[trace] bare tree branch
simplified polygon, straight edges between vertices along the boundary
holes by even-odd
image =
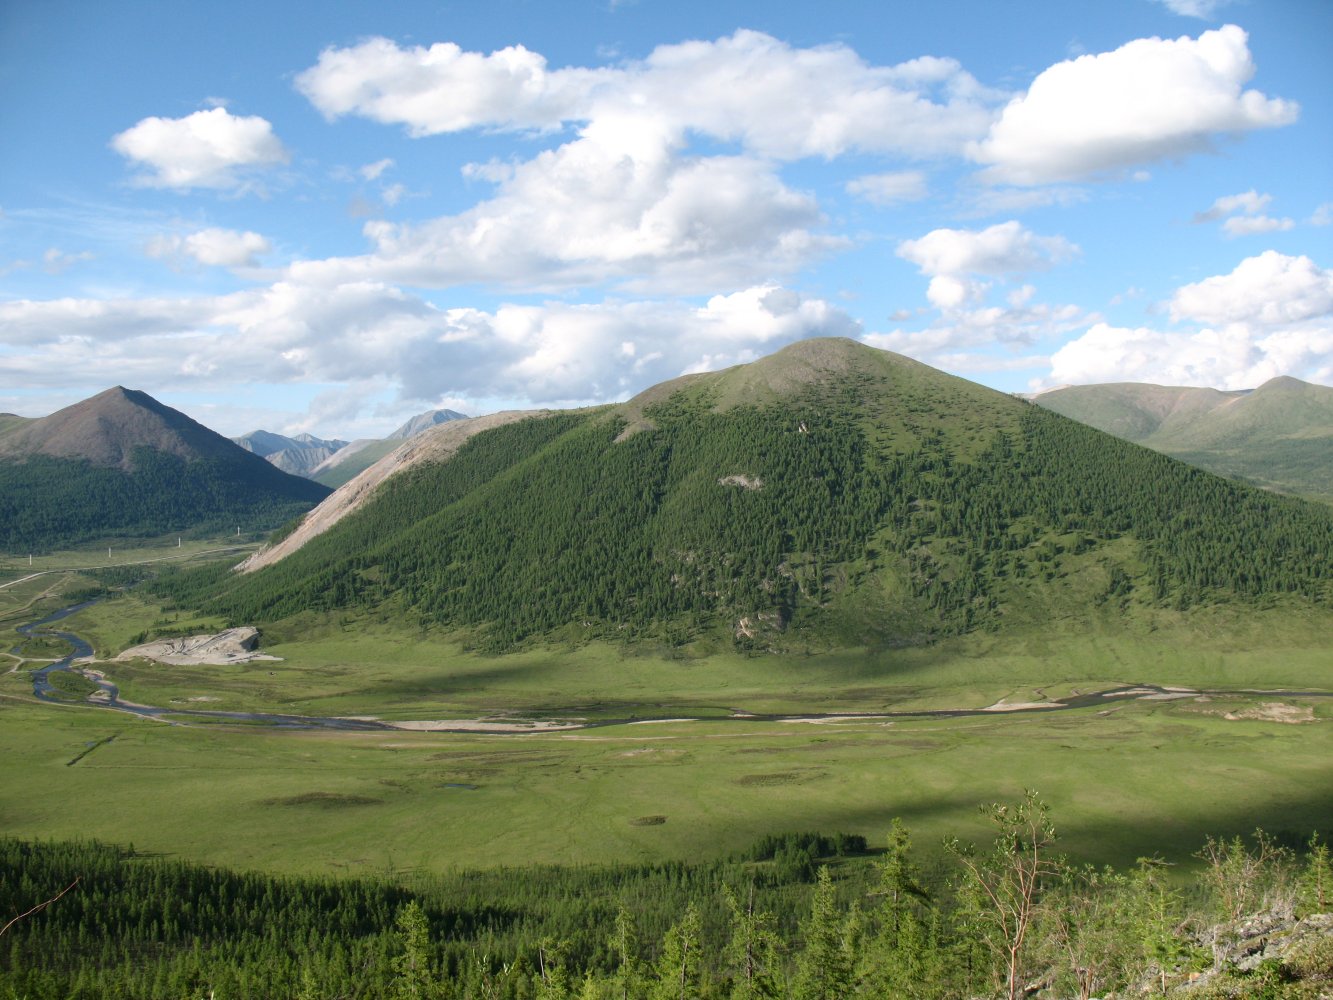
[[[80,880],[81,876],[76,878],[71,884],[50,899],[35,906],[29,910],[14,917],[0,929],[1,938],[12,926],[21,920],[42,911],[57,901],[76,886]]]

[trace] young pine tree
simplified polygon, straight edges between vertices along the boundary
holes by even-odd
[[[633,1000],[641,995],[643,979],[638,933],[633,916],[622,901],[617,910],[610,946],[619,963],[613,981],[614,991],[612,995],[618,1000]]]
[[[792,1000],[841,1000],[852,994],[852,956],[847,939],[847,921],[840,915],[836,903],[834,886],[828,867],[823,865],[819,870],[809,918],[803,926],[804,946],[798,959]]]
[[[780,964],[780,941],[776,931],[776,920],[770,912],[755,910],[755,886],[751,884],[746,903],[742,904],[729,885],[723,885],[723,895],[730,914],[732,931],[725,955],[732,977],[731,1000],[764,1000],[781,996],[783,985]]]
[[[1306,864],[1299,877],[1299,905],[1302,913],[1327,913],[1333,910],[1333,866],[1328,845],[1320,841],[1316,832],[1311,836]]]
[[[702,920],[692,901],[681,920],[668,931],[657,963],[655,980],[651,992],[651,1000],[697,1000],[702,994]]]
[[[936,996],[940,985],[941,957],[936,922],[929,919],[930,895],[920,886],[918,873],[910,858],[911,840],[909,831],[896,817],[891,824],[886,855],[879,864],[880,874],[879,893],[883,901],[877,912],[878,930],[858,949],[857,980],[865,984],[871,995],[916,998]]]
[[[392,987],[394,1000],[424,1000],[435,995],[435,986],[429,965],[429,955],[430,951],[428,922],[420,905],[413,900],[400,910],[397,919],[397,931],[402,950],[392,961],[391,966],[394,976]]]

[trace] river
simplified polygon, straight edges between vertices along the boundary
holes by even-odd
[[[34,697],[42,701],[66,705],[79,704],[151,718],[179,725],[191,720],[256,724],[280,729],[354,731],[404,731],[396,724],[370,719],[307,716],[271,713],[230,712],[148,706],[120,700],[118,687],[108,679],[77,672],[95,683],[99,690],[78,703],[57,695],[48,677],[58,671],[74,672],[73,660],[93,656],[92,646],[77,634],[45,628],[94,604],[92,600],[63,609],[16,630],[27,638],[56,638],[69,643],[73,651],[65,657],[32,672]],[[727,716],[670,716],[671,721],[722,721],[738,723],[846,720],[850,722],[929,718],[953,718],[1038,713],[1098,707],[1129,700],[1162,700],[1202,696],[1250,696],[1324,698],[1333,697],[1333,692],[1243,689],[1224,690],[1164,687],[1152,684],[1133,684],[1031,704],[982,708],[866,713],[850,712],[782,714],[753,714],[738,710]],[[514,733],[555,732],[665,720],[635,716],[621,719],[562,720],[558,728],[514,729]],[[444,722],[423,731],[438,732],[478,732],[474,724]],[[12,651],[20,656],[21,645]]]

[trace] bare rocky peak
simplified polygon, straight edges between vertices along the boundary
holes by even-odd
[[[468,419],[466,415],[449,409],[439,409],[420,414],[412,418],[386,437],[392,440],[404,440],[409,439],[439,424],[460,420]]]
[[[189,460],[206,456],[234,447],[230,441],[145,393],[117,386],[48,416],[30,421],[0,439],[0,457],[15,458],[37,455],[86,460],[98,466],[132,469],[134,449],[144,447]]]

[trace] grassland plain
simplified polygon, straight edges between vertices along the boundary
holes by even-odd
[[[984,837],[976,804],[1015,796],[1035,786],[1057,810],[1066,849],[1077,858],[1126,864],[1145,854],[1186,862],[1207,833],[1228,834],[1259,826],[1296,837],[1325,826],[1333,812],[1333,739],[1325,706],[1320,723],[1301,726],[1224,718],[1239,702],[1129,703],[1112,711],[830,724],[717,721],[617,725],[572,733],[520,735],[280,732],[260,727],[176,726],[81,708],[34,706],[6,699],[0,708],[4,780],[0,784],[0,832],[27,838],[94,838],[207,863],[280,872],[397,873],[546,862],[599,863],[713,857],[740,850],[768,832],[793,829],[846,830],[881,842],[892,817],[902,817],[926,846],[949,832]]]
[[[54,573],[106,568],[181,563],[216,557],[220,554],[235,553],[237,562],[260,544],[254,535],[194,537],[174,532],[169,534],[151,538],[121,538],[109,539],[82,546],[31,555],[0,552],[0,585],[10,585],[16,581],[35,574],[49,575]]]
[[[406,632],[391,624],[337,614],[301,623],[299,642],[266,635],[265,650],[283,659],[225,666],[165,666],[141,660],[114,664],[108,669],[127,700],[153,705],[188,704],[192,699],[221,710],[331,715],[371,715],[388,720],[463,718],[507,714],[548,718],[623,719],[705,715],[912,711],[984,707],[999,700],[1036,701],[1125,684],[1144,683],[1215,688],[1328,689],[1328,613],[1293,601],[1241,617],[1222,606],[1184,614],[1166,610],[1128,624],[1111,613],[1038,624],[1002,636],[983,632],[915,649],[854,648],[823,652],[750,655],[722,648],[545,644],[497,657],[466,652],[455,638]],[[115,655],[147,628],[219,627],[221,619],[170,611],[131,595],[94,605],[64,623],[90,641],[101,656]]]
[[[1056,810],[1066,849],[1079,858],[1125,865],[1148,853],[1187,863],[1206,835],[1245,833],[1257,826],[1303,838],[1333,817],[1333,699],[1281,699],[1315,714],[1309,724],[1225,718],[1274,699],[1262,696],[1119,703],[1107,709],[943,719],[807,722],[735,719],[733,713],[781,714],[942,710],[1041,700],[1129,684],[1327,691],[1329,611],[1292,599],[1240,616],[1228,607],[1143,611],[1128,619],[1108,607],[1023,625],[1003,634],[982,631],[922,648],[747,655],[708,638],[683,646],[546,641],[500,657],[467,652],[456,639],[405,629],[384,616],[332,613],[275,626],[264,644],[281,662],[177,668],[141,661],[101,663],[127,700],[173,708],[408,719],[557,718],[636,720],[565,733],[488,734],[295,732],[198,720],[179,726],[89,707],[35,704],[25,671],[0,672],[0,833],[27,838],[91,837],[205,863],[282,872],[367,874],[550,862],[597,863],[716,857],[740,850],[768,832],[799,829],[860,833],[877,845],[896,815],[929,847],[947,833],[985,837],[976,806],[1036,787]],[[60,624],[91,642],[99,657],[112,657],[150,630],[213,629],[217,619],[169,609],[133,592],[99,601]],[[98,582],[73,553],[59,563],[66,571],[0,590],[4,629],[37,619]]]
[[[1224,612],[1167,613],[1134,631],[1092,618],[1013,636],[976,635],[918,650],[855,650],[806,656],[682,655],[677,651],[627,653],[610,645],[535,648],[501,657],[479,657],[427,636],[401,634],[386,624],[329,618],[309,641],[273,644],[283,662],[219,667],[168,667],[140,661],[104,665],[129,700],[172,707],[427,719],[489,716],[611,719],[716,716],[691,722],[620,723],[567,733],[486,734],[278,732],[267,726],[200,722],[183,727],[102,710],[34,704],[24,672],[0,674],[0,833],[30,838],[90,837],[207,863],[280,872],[398,873],[533,862],[596,863],[713,857],[743,849],[765,833],[795,829],[841,830],[881,842],[892,817],[902,817],[926,846],[948,833],[985,836],[976,806],[1036,787],[1057,811],[1066,849],[1077,858],[1124,865],[1150,853],[1185,862],[1206,836],[1248,832],[1257,826],[1304,839],[1333,815],[1333,699],[1283,698],[1314,713],[1308,724],[1225,718],[1274,699],[1262,696],[1119,703],[1107,709],[940,719],[808,722],[733,719],[732,711],[779,713],[980,708],[998,700],[1031,701],[1133,682],[1217,688],[1327,689],[1327,613],[1289,604],[1237,621]],[[154,622],[179,623],[153,603],[127,596],[102,602],[61,623],[109,655]]]

